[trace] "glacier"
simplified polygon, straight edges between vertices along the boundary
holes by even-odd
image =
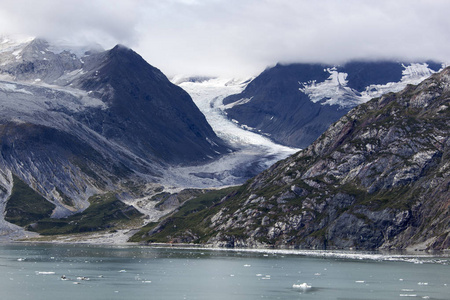
[[[226,96],[242,92],[251,79],[210,78],[203,80],[190,80],[181,76],[175,76],[172,81],[188,92],[213,129],[220,138],[226,141],[236,150],[211,163],[196,166],[178,167],[171,167],[166,172],[162,182],[165,186],[206,188],[227,186],[241,184],[246,180],[280,160],[285,158],[299,151],[300,149],[283,146],[275,143],[263,135],[246,130],[244,126],[238,125],[227,118],[222,101]]]

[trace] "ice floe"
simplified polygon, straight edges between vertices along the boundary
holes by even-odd
[[[293,286],[293,288],[305,290],[313,288],[311,287],[313,286],[306,284],[308,283],[302,283],[300,284],[293,284],[292,288]]]

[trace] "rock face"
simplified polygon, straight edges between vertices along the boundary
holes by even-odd
[[[326,249],[342,248],[363,249],[401,249],[418,247],[425,249],[450,249],[450,243],[450,151],[450,67],[415,86],[409,85],[401,92],[387,94],[356,107],[334,124],[312,144],[304,150],[276,164],[209,208],[208,216],[204,210],[200,224],[189,229],[189,235],[183,231],[169,234],[171,238],[191,236],[191,242],[199,242],[226,247],[244,247],[263,246]]]
[[[183,165],[198,164],[215,158],[231,150],[215,134],[188,94],[173,84],[157,69],[151,66],[132,50],[119,45],[108,51],[98,50],[83,51],[81,55],[65,50],[58,50],[45,40],[34,39],[18,43],[7,40],[0,41],[0,141],[1,145],[0,172],[1,207],[3,211],[13,188],[13,177],[16,176],[54,205],[53,217],[62,217],[86,209],[89,205],[88,198],[94,194],[120,190],[125,198],[136,192],[136,187],[157,182],[161,168],[170,165]]]
[[[161,158],[166,162],[180,164],[190,164],[209,160],[224,153],[228,150],[224,143],[215,134],[203,115],[195,105],[190,97],[184,90],[173,84],[157,69],[149,65],[136,53],[130,49],[119,45],[107,52],[93,55],[85,62],[89,65],[85,73],[75,80],[71,84],[91,93],[100,95],[102,101],[108,105],[108,109],[85,112],[78,115],[78,119],[87,122],[95,130],[110,140],[130,149],[141,158]],[[105,93],[105,89],[110,90]]]
[[[425,64],[404,64],[390,61],[368,62],[353,61],[341,66],[335,66],[315,64],[297,64],[283,65],[279,64],[266,70],[253,80],[242,93],[225,98],[226,112],[229,117],[245,127],[268,136],[275,141],[282,144],[299,148],[305,148],[315,140],[333,123],[357,105],[388,92],[396,92],[401,90],[409,83],[416,84],[441,68],[440,64],[430,62]]]

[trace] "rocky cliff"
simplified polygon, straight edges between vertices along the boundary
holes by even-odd
[[[173,215],[160,223],[145,228],[134,237],[144,241],[176,241],[204,243],[225,247],[249,247],[262,246],[325,249],[343,248],[348,249],[403,249],[408,248],[431,249],[450,249],[450,137],[450,69],[448,68],[415,86],[410,85],[400,92],[387,94],[356,107],[334,124],[312,144],[304,150],[278,163],[240,187],[236,188],[225,197],[219,196],[206,201],[193,202],[193,208]]]

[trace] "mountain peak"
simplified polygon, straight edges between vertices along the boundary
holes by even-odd
[[[132,49],[122,44],[117,44],[117,45],[113,47],[110,51],[112,52],[119,51],[130,51],[130,50],[134,52]]]
[[[110,64],[116,60],[121,64],[127,64],[127,68],[137,68],[135,69],[149,68],[156,69],[145,61],[140,55],[130,48],[121,44],[118,44],[111,49],[107,51]]]

